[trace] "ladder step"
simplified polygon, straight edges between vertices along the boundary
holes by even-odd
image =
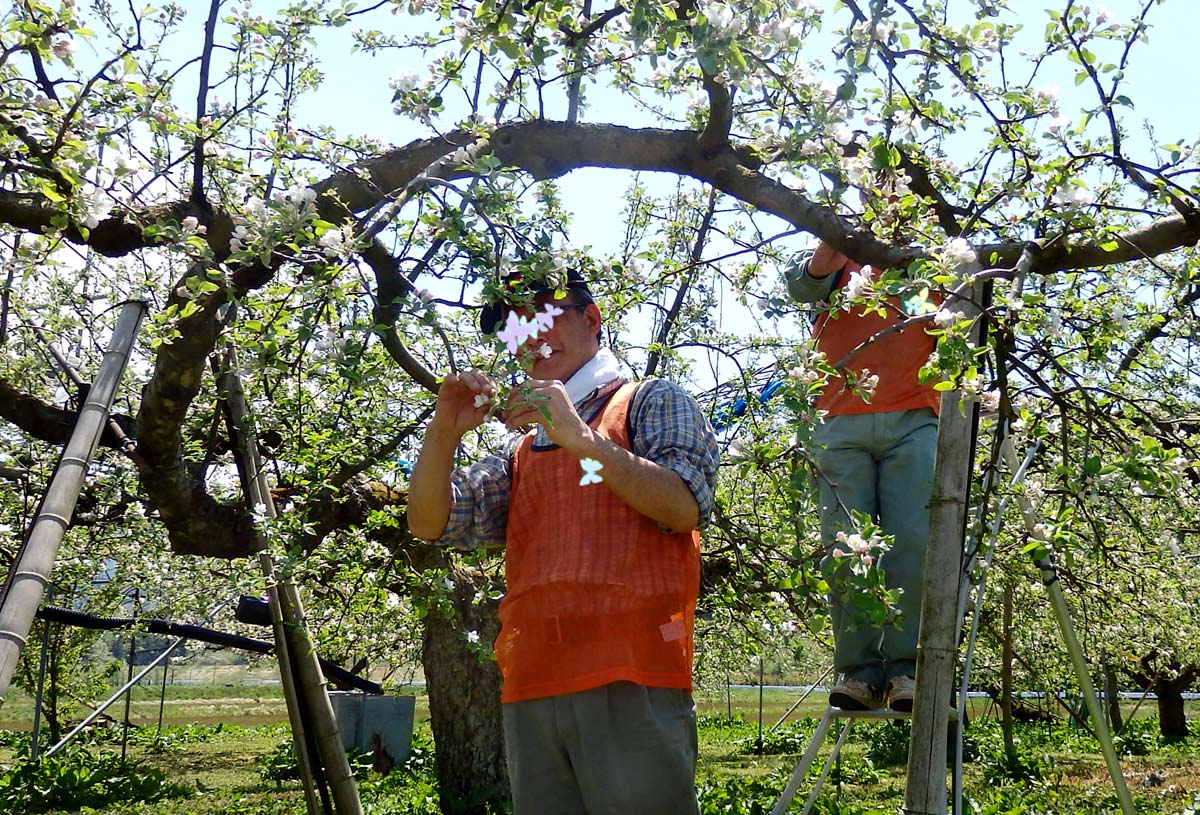
[[[830,706],[827,710],[827,715],[832,719],[875,720],[902,720],[911,718],[911,712],[896,711],[888,709],[863,710],[859,711],[842,709]],[[950,707],[949,716],[952,721],[958,720],[958,711]]]

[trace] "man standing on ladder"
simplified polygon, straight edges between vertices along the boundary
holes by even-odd
[[[507,593],[500,606],[501,631],[494,646],[503,679],[502,704],[508,768],[516,815],[582,815],[586,812],[618,812],[627,815],[694,815],[698,810],[694,787],[697,740],[691,681],[693,617],[699,582],[699,529],[711,513],[719,453],[714,435],[697,403],[678,386],[660,379],[626,384],[614,356],[600,345],[601,314],[581,276],[572,271],[565,281],[505,279],[504,301],[485,306],[480,327],[510,344],[510,351],[525,359],[531,378],[504,396],[482,370],[445,377],[410,481],[409,526],[416,537],[461,545],[504,544]],[[492,400],[504,406],[500,414],[510,429],[533,427],[500,455],[487,456],[468,468],[451,469],[462,436],[486,420]],[[534,320],[551,325],[538,332]]]
[[[829,577],[831,613],[835,643],[834,668],[837,675],[829,697],[832,706],[848,710],[890,709],[909,712],[913,704],[924,556],[929,536],[929,503],[933,478],[940,394],[918,380],[918,373],[936,347],[936,339],[925,331],[925,323],[869,340],[908,317],[898,297],[888,298],[887,316],[852,305],[843,311],[829,305],[837,292],[853,280],[852,290],[864,290],[879,281],[879,271],[860,265],[821,241],[815,249],[798,254],[784,270],[791,297],[801,302],[822,302],[827,306],[814,323],[813,339],[830,364],[836,364],[863,343],[846,368],[879,377],[869,402],[843,378],[828,381],[815,406],[825,414],[813,437],[818,474],[824,573]],[[869,516],[894,542],[878,561],[889,589],[899,589],[899,625],[884,627],[856,626],[853,599],[844,586],[850,558],[839,551],[838,533],[856,533],[850,513],[856,511]]]

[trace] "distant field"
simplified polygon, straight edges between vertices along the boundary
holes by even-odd
[[[130,737],[129,755],[198,790],[192,797],[98,810],[111,815],[304,815],[302,796],[296,782],[275,783],[262,778],[261,769],[287,740],[286,713],[278,685],[221,683],[167,685],[162,743],[155,739],[160,685],[136,689],[130,718],[139,731]],[[727,695],[721,690],[697,693],[697,707],[701,716],[699,791],[707,814],[752,815],[766,811],[788,778],[826,702],[824,693],[814,692],[792,712],[786,723],[773,731],[773,726],[801,697],[794,690],[763,689],[760,734],[759,692],[754,688],[735,688]],[[1032,812],[1060,815],[1109,815],[1113,812],[1112,785],[1093,739],[1060,719],[1054,725],[1022,725],[1019,737],[1041,780],[1000,777],[995,760],[972,762],[966,768],[965,782],[978,812],[1005,815]],[[896,730],[892,725],[859,723],[849,735],[836,783],[827,784],[823,813],[870,815],[897,811],[903,795],[905,738],[896,754]],[[1124,757],[1122,766],[1137,799],[1139,813],[1179,815],[1200,798],[1200,736],[1170,747],[1157,744],[1150,722],[1145,754]],[[370,811],[398,815],[427,815],[438,810],[429,800],[430,766],[406,785],[364,782],[360,790]],[[986,703],[972,703],[972,717],[978,726],[968,730],[979,750],[997,750],[998,728],[985,721],[992,712]],[[0,730],[29,730],[29,719],[15,716],[16,709],[29,710],[29,699],[17,693],[2,710]],[[428,704],[422,688],[416,688],[416,729],[426,745],[429,739]],[[0,766],[16,761],[22,740],[9,738],[0,745]],[[100,749],[120,750],[120,725],[98,734]],[[1151,703],[1138,710],[1138,717],[1154,711]],[[116,704],[111,712],[118,720],[124,707]]]
[[[249,669],[244,666],[220,666],[172,670],[162,703],[163,723],[169,725],[232,723],[244,726],[285,722],[287,717],[282,688],[272,667]],[[734,687],[727,696],[723,689],[701,689],[696,692],[697,711],[702,715],[739,717],[756,725],[759,719],[759,694],[757,688]],[[156,671],[131,690],[130,723],[139,726],[156,726],[158,722],[162,676]],[[29,730],[32,722],[32,699],[24,690],[14,687],[0,711],[0,729]],[[762,695],[762,719],[764,729],[770,729],[804,694],[797,690],[766,687]],[[824,692],[814,691],[790,714],[787,722],[809,716],[819,717],[827,704]],[[416,696],[416,717],[419,722],[428,720],[428,706],[423,684],[400,686],[399,693]],[[1157,712],[1152,699],[1139,704],[1133,700],[1127,700],[1121,705],[1126,714],[1140,717],[1153,715]],[[983,699],[971,699],[967,712],[971,718],[992,714],[993,703]],[[106,713],[115,719],[123,719],[124,701],[119,699]],[[1200,701],[1188,701],[1189,716],[1200,718]]]

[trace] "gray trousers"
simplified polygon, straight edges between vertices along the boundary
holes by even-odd
[[[515,815],[698,815],[694,783],[698,748],[694,702],[689,691],[647,687],[628,682],[618,682],[585,691],[502,705],[506,752]]]
[[[831,584],[831,612],[835,642],[834,668],[838,673],[879,686],[895,676],[914,676],[921,605],[924,558],[929,536],[929,509],[936,449],[937,419],[930,408],[892,412],[828,417],[814,434],[820,478],[821,524],[826,556],[822,566],[835,577]],[[894,535],[893,547],[880,558],[879,567],[884,572],[887,588],[902,590],[898,605],[903,618],[898,626],[884,628],[854,627],[850,610],[853,599],[838,591],[835,572],[846,567],[831,555],[836,531],[854,528],[844,509],[861,511],[875,519],[886,534]]]

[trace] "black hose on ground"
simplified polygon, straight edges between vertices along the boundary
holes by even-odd
[[[48,621],[97,630],[113,630],[123,628],[138,627],[155,634],[178,637],[261,654],[271,653],[274,649],[274,643],[214,630],[195,625],[181,624],[155,618],[102,617],[57,606],[45,606],[37,612],[37,617]],[[380,685],[351,673],[340,666],[324,659],[319,659],[322,670],[326,677],[340,686],[347,686],[374,695],[383,694]]]

